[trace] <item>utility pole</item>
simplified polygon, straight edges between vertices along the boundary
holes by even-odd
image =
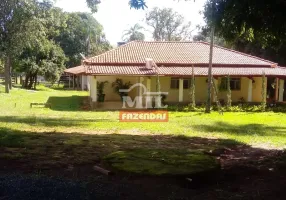
[[[212,112],[211,111],[211,99],[212,81],[212,71],[213,59],[213,55],[214,37],[215,28],[214,19],[214,14],[215,4],[215,0],[213,0],[212,7],[212,16],[211,33],[210,49],[209,60],[208,77],[208,86],[207,97],[206,108],[205,112],[208,113]]]

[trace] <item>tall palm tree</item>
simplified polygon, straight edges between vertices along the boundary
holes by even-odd
[[[130,29],[124,31],[123,34],[122,39],[125,41],[129,41],[127,42],[137,40],[144,41],[145,37],[145,35],[140,31],[144,30],[144,26],[143,28],[140,24],[136,23],[134,26],[130,27]]]

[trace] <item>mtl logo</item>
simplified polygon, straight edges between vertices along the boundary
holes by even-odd
[[[129,96],[123,96],[123,109],[129,108],[140,109],[153,109],[151,108],[160,109],[165,109],[169,106],[167,105],[162,105],[162,96],[164,95],[168,95],[168,92],[148,92],[148,91],[144,84],[138,83],[127,89],[120,89],[119,92],[127,94],[135,88],[137,87],[140,89],[141,86],[142,95],[136,96],[133,101],[132,98]],[[153,107],[153,102],[155,102],[154,106]],[[145,101],[145,105],[144,103]]]
[[[130,96],[123,96],[122,101],[123,99],[123,104],[122,109],[132,108],[134,110],[123,110],[119,112],[119,120],[122,122],[168,122],[169,118],[168,111],[165,109],[169,106],[167,105],[162,105],[162,95],[168,95],[168,92],[148,92],[147,88],[142,84],[141,83],[137,83],[128,89],[120,89],[119,92],[126,94],[127,94],[135,88],[138,87],[140,95],[136,96],[133,100]],[[154,101],[154,106],[153,104]],[[154,109],[156,110],[151,110]],[[164,110],[159,110],[162,109]]]

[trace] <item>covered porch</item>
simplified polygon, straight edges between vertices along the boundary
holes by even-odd
[[[121,98],[114,90],[112,84],[117,78],[122,79],[123,82],[129,82],[133,85],[139,83],[143,84],[146,88],[148,92],[156,92],[157,78],[154,76],[126,76],[120,75],[116,76],[108,75],[98,75],[96,76],[88,76],[88,79],[90,87],[90,99],[93,108],[99,110],[118,110],[122,109],[123,105]],[[239,76],[231,76],[232,103],[248,103],[259,104],[262,100],[262,77],[260,76],[251,77]],[[161,92],[169,92],[164,101],[167,105],[176,105],[180,104],[185,105],[189,104],[191,100],[190,92],[191,76],[160,76]],[[286,101],[286,97],[284,90],[286,83],[284,77],[277,78],[269,76],[265,78],[265,81],[267,86],[265,93],[267,96],[267,103],[273,103],[278,102],[282,103]],[[196,76],[195,79],[196,104],[205,103],[207,96],[207,76]],[[223,103],[227,101],[227,92],[223,88],[223,83],[226,76],[214,76],[214,83],[218,92],[217,98]],[[105,98],[105,102],[98,102],[98,92],[97,83],[108,81],[104,89]],[[144,88],[140,87],[136,87],[127,94],[133,99],[137,96],[142,97],[145,103],[145,99]],[[215,94],[212,90],[212,97],[214,103],[215,101]],[[135,107],[130,107],[131,109]]]

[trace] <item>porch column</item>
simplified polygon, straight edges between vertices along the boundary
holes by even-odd
[[[143,88],[141,87],[138,88],[139,103],[141,105],[142,105],[143,108],[143,103],[142,98]],[[144,79],[143,77],[139,77],[138,83],[141,84],[142,84],[142,83]]]
[[[145,105],[146,103],[146,108],[152,108],[152,98],[151,100],[152,96],[148,95],[144,97],[146,97]],[[147,92],[151,92],[151,78],[149,77],[148,76],[146,84],[147,90]]]
[[[90,95],[92,102],[97,102],[97,83],[96,76],[91,76],[89,77],[90,79]]]
[[[86,76],[87,82],[87,90],[90,91],[90,85],[91,77],[93,76]]]
[[[214,89],[213,89],[213,93],[212,98],[213,96],[213,102],[217,102],[215,101],[218,100],[218,96],[217,95],[219,94],[216,94]],[[218,79],[214,79],[216,78],[212,79],[214,80],[213,84],[214,82],[214,87],[213,88],[216,88],[217,93],[218,91]]]
[[[81,81],[80,80],[81,76],[79,74],[77,77],[77,90],[80,90],[81,86],[80,88],[80,83]]]
[[[69,73],[69,90],[71,87],[71,75]]]
[[[73,74],[73,89],[75,89],[75,76]]]
[[[183,79],[179,79],[179,102],[183,102]]]
[[[266,86],[264,90],[265,96],[265,97],[264,101],[267,102],[267,98],[268,100],[267,95],[267,89],[268,79],[265,75],[265,84]],[[262,100],[263,100],[263,99],[262,98]]]
[[[277,77],[275,80],[275,101],[278,101],[278,95],[279,89],[278,91],[279,87],[279,80]]]
[[[84,91],[85,87],[84,89],[85,83],[84,85],[85,80],[84,82],[85,79],[85,76],[83,75],[81,75],[81,90]]]
[[[248,102],[252,102],[252,96],[253,84],[253,80],[252,79],[248,79]]]
[[[151,92],[151,80],[150,76],[147,80],[147,91],[150,92]]]
[[[279,84],[279,102],[283,102],[284,92],[284,80],[280,79]]]

